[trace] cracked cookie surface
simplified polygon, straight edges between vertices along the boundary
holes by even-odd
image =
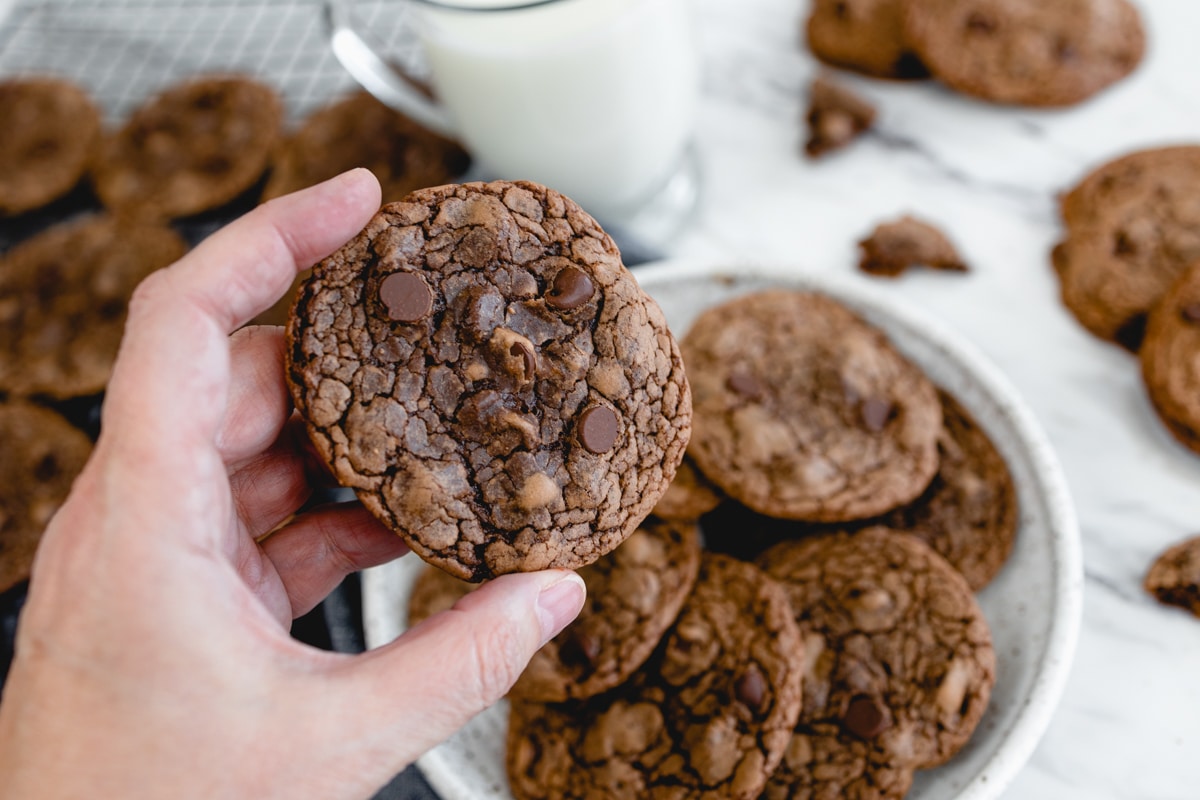
[[[351,242],[316,266],[297,298],[288,326],[288,377],[297,407],[308,424],[311,439],[342,485],[354,488],[367,509],[404,538],[415,553],[462,579],[477,581],[507,572],[585,566],[623,542],[649,513],[674,475],[691,433],[691,400],[679,352],[660,309],[622,264],[614,241],[572,201],[535,183],[498,181],[428,188],[383,208]]]
[[[511,788],[518,800],[565,798],[737,798],[747,800],[758,797],[790,739],[801,701],[802,652],[799,634],[783,588],[750,564],[710,553],[702,557],[699,579],[662,646],[631,679],[612,691],[580,703],[546,705],[514,701],[510,712],[507,765]]]
[[[773,289],[739,298],[702,313],[681,342],[695,403],[696,425],[689,453],[705,475],[729,495],[754,510],[771,516],[820,522],[837,522],[879,515],[921,495],[937,469],[937,439],[943,423],[935,389],[921,371],[892,347],[885,335],[838,302],[821,294]]]
[[[757,563],[786,587],[805,642],[805,696],[799,726],[830,725],[873,751],[861,764],[872,769],[881,764],[900,771],[930,767],[946,762],[967,742],[985,712],[995,678],[995,657],[989,627],[965,580],[943,559],[917,538],[876,526],[853,534],[835,534],[779,544],[760,556]],[[810,784],[814,775],[790,773],[786,761],[771,781],[785,786]]]

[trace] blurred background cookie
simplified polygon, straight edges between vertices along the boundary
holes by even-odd
[[[814,0],[805,28],[806,39],[813,54],[824,62],[878,77],[904,79],[928,78],[928,71],[908,46],[904,38],[902,13],[905,0]]]
[[[1145,338],[1139,355],[1145,387],[1158,416],[1178,441],[1200,455],[1200,261],[1184,272],[1151,312]]]

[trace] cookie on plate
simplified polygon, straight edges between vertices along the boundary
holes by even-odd
[[[182,239],[169,228],[115,219],[105,214],[59,224],[25,241],[0,258],[0,390],[19,396],[40,395],[53,398],[69,398],[99,393],[107,383],[123,332],[128,303],[137,284],[148,274],[177,260],[187,249]]]
[[[4,454],[0,461],[0,593],[28,578],[36,549],[47,524],[67,496],[75,478],[82,469],[92,449],[90,439],[60,416],[44,408],[22,403],[0,403],[0,437]]]
[[[288,328],[288,372],[292,393],[318,452],[342,484],[355,489],[366,508],[403,537],[418,555],[461,578],[476,581],[507,572],[588,565],[626,539],[652,509],[673,477],[690,435],[692,404],[679,352],[661,311],[622,264],[615,244],[590,216],[561,194],[532,183],[500,181],[428,188],[383,208],[359,235],[316,267],[297,300]]]
[[[1196,453],[1200,453],[1200,260],[1182,274],[1162,298],[1150,314],[1145,338],[1139,354],[1144,384],[1157,414],[1176,439]]]
[[[770,779],[761,800],[898,800],[907,794],[913,781],[914,770],[891,762],[867,741],[860,737],[882,723],[882,718],[875,707],[868,703],[860,703],[858,713],[848,717],[849,723],[798,724],[775,776]],[[852,725],[860,732],[852,733],[847,729]]]
[[[915,499],[927,488],[938,466],[937,440],[942,428],[941,409],[935,389],[923,372],[892,347],[885,334],[832,298],[821,294],[783,290],[771,290],[743,296],[708,310],[698,317],[681,343],[692,387],[696,425],[690,453],[704,474],[730,496],[763,515],[819,522],[837,522],[876,516]]]
[[[660,649],[631,679],[614,690],[581,703],[545,704],[515,701],[511,706],[506,763],[511,789],[517,800],[548,800],[555,798],[711,797],[757,799],[792,735],[801,702],[801,681],[804,659],[799,633],[783,589],[753,566],[724,556],[704,554],[698,581]]]
[[[72,83],[58,78],[38,77],[0,81],[0,118],[5,122],[0,128],[0,215],[13,215],[36,209],[66,194],[78,184],[87,167],[100,130],[100,113],[84,91]]]
[[[273,88],[243,76],[214,76],[193,79],[169,88],[136,109],[120,130],[105,137],[91,172],[96,191],[105,206],[117,213],[162,220],[185,217],[222,206],[250,189],[263,176],[280,135],[283,105]]]
[[[1161,603],[1181,607],[1200,618],[1200,535],[1178,543],[1161,554],[1150,567],[1144,579],[1144,588]]]
[[[878,77],[901,79],[925,78],[929,73],[904,40],[902,15],[904,0],[815,0],[806,24],[806,39],[813,54],[826,63],[855,70]]]
[[[1145,54],[1145,36],[1138,10],[1125,0],[905,0],[903,17],[904,39],[934,75],[955,90],[990,101],[1031,106],[1066,106],[1079,103],[1131,73]]]
[[[1134,152],[1096,168],[1060,200],[1067,233],[1066,239],[1053,250],[1053,263],[1059,279],[1063,303],[1091,333],[1135,351],[1140,347],[1148,313],[1179,275],[1200,256],[1200,146],[1179,146]]]
[[[861,253],[859,269],[869,274],[886,277],[898,277],[911,267],[924,266],[937,270],[965,272],[970,269],[959,255],[955,247],[941,230],[931,224],[908,215],[904,215],[895,221],[878,225],[869,236],[858,243]]]
[[[897,786],[903,783],[903,771],[935,766],[948,760],[964,746],[984,715],[995,679],[995,657],[988,625],[968,585],[953,567],[917,538],[875,526],[853,534],[835,534],[782,543],[764,553],[756,563],[785,586],[805,640],[805,694],[799,725],[802,732],[827,726],[871,754],[855,762],[862,769],[832,773],[805,767],[794,773],[786,761],[771,779],[776,795],[824,784],[817,796],[861,796],[846,793],[849,782],[873,783],[865,771],[884,767],[901,773],[892,777]]]

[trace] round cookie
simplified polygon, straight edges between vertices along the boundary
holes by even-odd
[[[1200,256],[1200,146],[1180,146],[1135,152],[1098,167],[1062,198],[1061,208],[1068,236],[1053,252],[1053,263],[1059,278],[1063,303],[1089,331],[1106,340],[1115,341],[1136,352],[1141,343],[1147,314],[1178,276]]]
[[[991,440],[964,408],[946,392],[938,391],[943,409],[944,429],[938,441],[939,469],[929,488],[916,502],[892,512],[880,521],[887,527],[913,535],[923,540],[960,572],[974,591],[979,591],[993,579],[1009,558],[1017,532],[1018,510],[1015,488],[1007,465]]]
[[[805,633],[805,696],[800,725],[833,725],[874,749],[871,761],[902,769],[929,768],[945,762],[964,746],[984,714],[995,678],[995,657],[988,625],[965,580],[949,564],[919,539],[878,526],[852,534],[841,533],[782,543],[762,554],[756,563],[786,586],[799,626]],[[789,775],[785,769],[772,780],[787,784],[810,781],[810,777]]]
[[[513,696],[540,702],[561,702],[594,696],[621,683],[645,662],[675,619],[697,576],[700,559],[700,545],[696,527],[649,518],[620,546],[578,572],[587,586],[586,603],[577,618],[558,636],[536,653],[511,691]],[[448,608],[479,585],[462,581],[431,565],[421,571],[411,594],[408,617],[410,626]]]
[[[0,215],[14,215],[38,208],[66,194],[78,184],[86,169],[100,130],[99,111],[82,89],[67,81],[55,78],[39,77],[0,81],[0,118],[5,122],[0,128]]]
[[[758,797],[789,742],[801,702],[802,646],[784,590],[752,565],[719,555],[704,554],[697,583],[662,646],[638,672],[616,690],[576,704],[512,703],[509,721],[507,767],[511,789],[517,800],[550,800],[554,798],[621,798],[644,797],[752,799]]]
[[[1200,618],[1200,535],[1175,544],[1162,553],[1151,566],[1144,579],[1144,588],[1161,603],[1180,607]]]
[[[27,240],[0,258],[0,389],[17,396],[40,395],[61,399],[94,394],[105,388],[122,337],[129,300],[137,284],[150,273],[175,261],[185,252],[185,243],[171,229],[98,215],[57,225]]]
[[[1145,36],[1138,10],[1125,0],[906,0],[904,7],[904,38],[934,75],[955,90],[990,101],[1031,106],[1066,106],[1078,103],[1131,73],[1145,54]]]
[[[120,130],[104,138],[91,172],[96,191],[105,206],[113,211],[152,219],[170,219],[189,216],[224,205],[251,188],[263,174],[280,135],[283,106],[274,89],[244,76],[200,77],[167,89],[138,108]]]
[[[381,209],[359,236],[317,266],[297,299],[288,328],[288,374],[293,396],[316,448],[341,483],[355,489],[365,506],[424,558],[461,578],[476,581],[507,572],[585,566],[623,542],[652,509],[673,477],[690,435],[691,401],[679,351],[660,310],[621,263],[615,244],[590,216],[561,194],[532,183],[499,181],[428,188]]]
[[[905,42],[903,28],[903,0],[815,0],[806,24],[806,40],[814,55],[827,63],[884,78],[915,79],[928,77],[928,72]]]
[[[57,414],[46,409],[23,403],[0,403],[0,439],[3,443],[3,456],[0,460],[0,593],[28,578],[36,549],[47,524],[67,496],[75,478],[82,469],[92,449],[89,439]]]
[[[1181,275],[1150,314],[1145,340],[1139,354],[1144,384],[1157,414],[1176,439],[1200,455],[1200,260]]]
[[[699,316],[681,343],[693,393],[696,427],[689,453],[705,475],[729,495],[764,515],[812,521],[835,522],[877,516],[918,497],[928,485],[937,469],[937,439],[942,427],[940,405],[934,388],[921,371],[892,348],[885,335],[833,299],[820,294],[783,290],[773,290],[747,295],[708,310]]]
[[[719,489],[703,475],[693,461],[685,454],[673,480],[655,506],[652,514],[665,519],[687,521],[694,521],[718,506],[723,497]]]

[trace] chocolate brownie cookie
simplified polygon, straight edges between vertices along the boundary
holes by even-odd
[[[697,576],[700,559],[699,537],[694,525],[664,522],[651,517],[620,546],[578,572],[587,585],[587,599],[581,613],[561,634],[536,653],[512,690],[512,695],[539,702],[558,702],[587,698],[620,684],[644,663],[674,621]],[[458,599],[478,587],[431,566],[424,569],[415,583],[409,606],[410,626],[452,606]]]
[[[815,0],[806,25],[806,36],[810,49],[816,57],[828,63],[884,78],[911,79],[928,77],[928,72],[904,40],[902,14],[904,0]]]
[[[1135,152],[1097,168],[1062,198],[1061,208],[1068,235],[1053,251],[1053,263],[1060,281],[1062,300],[1082,324],[1094,334],[1135,351],[1139,348],[1148,312],[1184,270],[1200,257],[1200,146],[1181,146]]]
[[[721,501],[724,495],[699,470],[692,459],[685,454],[673,480],[655,506],[653,514],[664,519],[687,521],[694,521],[715,508]]]
[[[1178,543],[1161,554],[1150,567],[1144,579],[1144,588],[1161,603],[1181,607],[1200,618],[1200,535]]]
[[[107,383],[124,328],[128,302],[137,284],[149,273],[178,259],[185,251],[185,243],[169,228],[114,219],[104,214],[57,225],[25,241],[0,258],[0,389],[16,396],[43,395],[58,399],[99,393]]]
[[[112,211],[152,219],[168,219],[192,215],[226,204],[251,188],[263,174],[279,137],[283,104],[272,88],[242,76],[198,78],[169,88],[137,109],[119,131],[105,137],[92,170],[93,183],[103,203]]]
[[[91,443],[85,435],[54,412],[24,403],[0,403],[0,439],[3,443],[3,456],[0,460],[0,593],[28,578],[36,549],[47,524],[67,496],[75,478],[82,469],[92,449]]]
[[[1150,315],[1145,338],[1139,355],[1144,383],[1153,405],[1160,418],[1177,440],[1195,452],[1200,454],[1200,260],[1182,274],[1161,299]]]
[[[809,133],[805,146],[806,155],[814,158],[844,147],[873,125],[876,113],[873,106],[853,92],[822,77],[818,77],[811,85],[808,108],[806,117]]]
[[[874,229],[869,237],[858,242],[861,253],[859,269],[869,274],[886,277],[897,277],[911,267],[925,266],[938,270],[965,272],[969,269],[945,234],[933,225],[906,214],[894,222],[881,224]]]
[[[1015,488],[1006,463],[986,433],[953,397],[942,390],[939,395],[943,407],[944,429],[939,439],[939,469],[928,490],[914,503],[891,512],[881,521],[888,527],[914,535],[927,543],[961,573],[974,591],[980,590],[991,581],[1008,559],[1016,536],[1019,515]]]
[[[862,764],[882,764],[898,770],[932,767],[947,761],[968,741],[986,709],[995,677],[995,658],[988,625],[965,580],[943,559],[917,538],[876,526],[853,534],[826,535],[777,545],[758,558],[759,565],[786,586],[805,640],[805,695],[800,726],[836,725],[849,737],[870,746],[872,753]],[[785,764],[771,780],[777,786],[801,786],[833,776],[793,774]],[[851,770],[846,777],[857,781],[864,776]]]
[[[753,566],[724,556],[706,554],[701,561],[700,577],[662,647],[631,679],[612,691],[577,704],[512,703],[509,725],[507,766],[511,788],[517,800],[564,798],[757,798],[790,739],[801,703],[802,645],[783,589]]]
[[[786,290],[772,290],[743,296],[700,314],[682,343],[695,403],[696,431],[689,452],[703,472],[727,494],[764,515],[813,521],[835,522],[877,516],[918,497],[929,484],[937,468],[937,439],[942,429],[941,412],[935,389],[922,372],[894,349],[884,334],[835,300],[824,295]]]
[[[904,7],[904,38],[932,73],[953,89],[990,101],[1033,106],[1065,106],[1079,103],[1129,74],[1141,61],[1145,48],[1145,36],[1139,14],[1128,0],[906,0]]]
[[[61,79],[45,77],[0,81],[0,118],[5,122],[0,128],[0,215],[12,215],[36,209],[68,193],[79,181],[85,171],[100,130],[100,112],[81,88]]]
[[[418,555],[463,579],[478,581],[505,572],[588,565],[626,539],[655,505],[677,470],[690,434],[691,401],[679,351],[660,310],[623,265],[612,239],[572,201],[535,183],[499,181],[429,188],[383,208],[357,237],[317,266],[297,300],[288,329],[288,373],[293,396],[316,448],[342,484],[354,488],[368,510],[401,535]]]

